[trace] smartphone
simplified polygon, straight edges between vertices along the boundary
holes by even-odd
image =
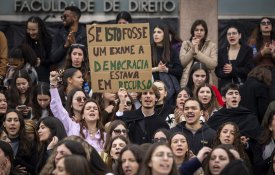
[[[20,105],[16,107],[18,108],[16,109],[20,110],[24,110],[28,107],[25,105]]]

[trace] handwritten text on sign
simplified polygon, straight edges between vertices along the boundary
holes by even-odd
[[[150,88],[152,84],[151,80],[152,76],[151,67],[151,56],[150,39],[149,24],[146,23],[142,24],[132,24],[120,25],[116,24],[102,25],[87,25],[89,60],[91,72],[91,79],[93,92],[116,92],[122,87],[130,91],[142,92]]]

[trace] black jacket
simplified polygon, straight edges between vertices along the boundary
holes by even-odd
[[[167,123],[156,113],[154,115],[145,117],[144,116],[141,110],[141,108],[137,109],[139,110],[131,111],[125,111],[122,117],[119,117],[119,119],[123,120],[126,124],[129,131],[128,135],[131,142],[137,144],[147,143],[151,143],[152,141],[153,135],[157,129],[164,128],[169,129],[169,127]]]
[[[249,77],[242,87],[241,85],[240,93],[242,98],[240,105],[245,107],[252,111],[258,118],[259,123],[261,123],[264,116],[266,110],[270,102],[269,86],[265,84],[257,79],[253,77]]]
[[[237,124],[240,130],[241,135],[243,135],[256,140],[261,132],[261,129],[258,121],[256,116],[249,110],[247,108],[241,107],[234,108],[230,109],[228,109],[224,107],[217,111],[211,116],[207,122],[207,123],[212,129],[217,130],[220,125],[226,122],[233,122]]]
[[[56,64],[57,63],[58,63],[60,67],[64,66],[65,57],[69,48],[64,48],[64,45],[67,39],[67,37],[70,31],[62,26],[57,32],[54,37],[53,39],[51,53],[51,62]],[[82,44],[86,46],[87,46],[87,42],[86,29],[81,25],[78,26],[78,31],[73,35],[75,35],[75,39],[77,44]]]
[[[244,44],[242,44],[236,59],[236,61],[231,61],[233,67],[232,68],[232,72],[228,74],[224,74],[223,69],[224,65],[229,63],[228,56],[228,48],[226,47],[220,49],[218,53],[218,64],[215,70],[216,75],[219,79],[219,90],[221,90],[221,86],[222,87],[228,83],[238,83],[238,81],[237,77],[239,77],[243,83],[246,81],[247,75],[249,72],[253,67],[252,59],[253,57],[253,53],[252,48]]]
[[[186,137],[189,146],[193,153],[196,155],[200,149],[204,146],[206,146],[210,147],[212,144],[213,140],[217,133],[206,124],[204,123],[201,128],[196,131],[197,132],[193,134],[189,129],[187,129],[185,125],[187,123],[184,121],[178,124],[173,128],[171,130],[172,133],[177,132],[181,132],[185,134],[187,138]]]

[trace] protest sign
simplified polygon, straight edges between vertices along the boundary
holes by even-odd
[[[151,57],[150,36],[149,23],[141,23],[139,24],[125,24],[91,25],[87,25],[87,34],[89,58],[89,62],[91,71],[91,80],[93,92],[117,92],[119,88],[124,88],[128,91],[142,92],[150,88],[152,84]]]

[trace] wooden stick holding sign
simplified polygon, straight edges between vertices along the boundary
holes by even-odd
[[[144,92],[152,87],[151,55],[150,36],[149,23],[142,23],[140,24],[125,24],[91,25],[87,25],[87,37],[88,43],[89,61],[91,72],[91,79],[93,92],[117,92],[120,88],[124,88],[128,91]]]

